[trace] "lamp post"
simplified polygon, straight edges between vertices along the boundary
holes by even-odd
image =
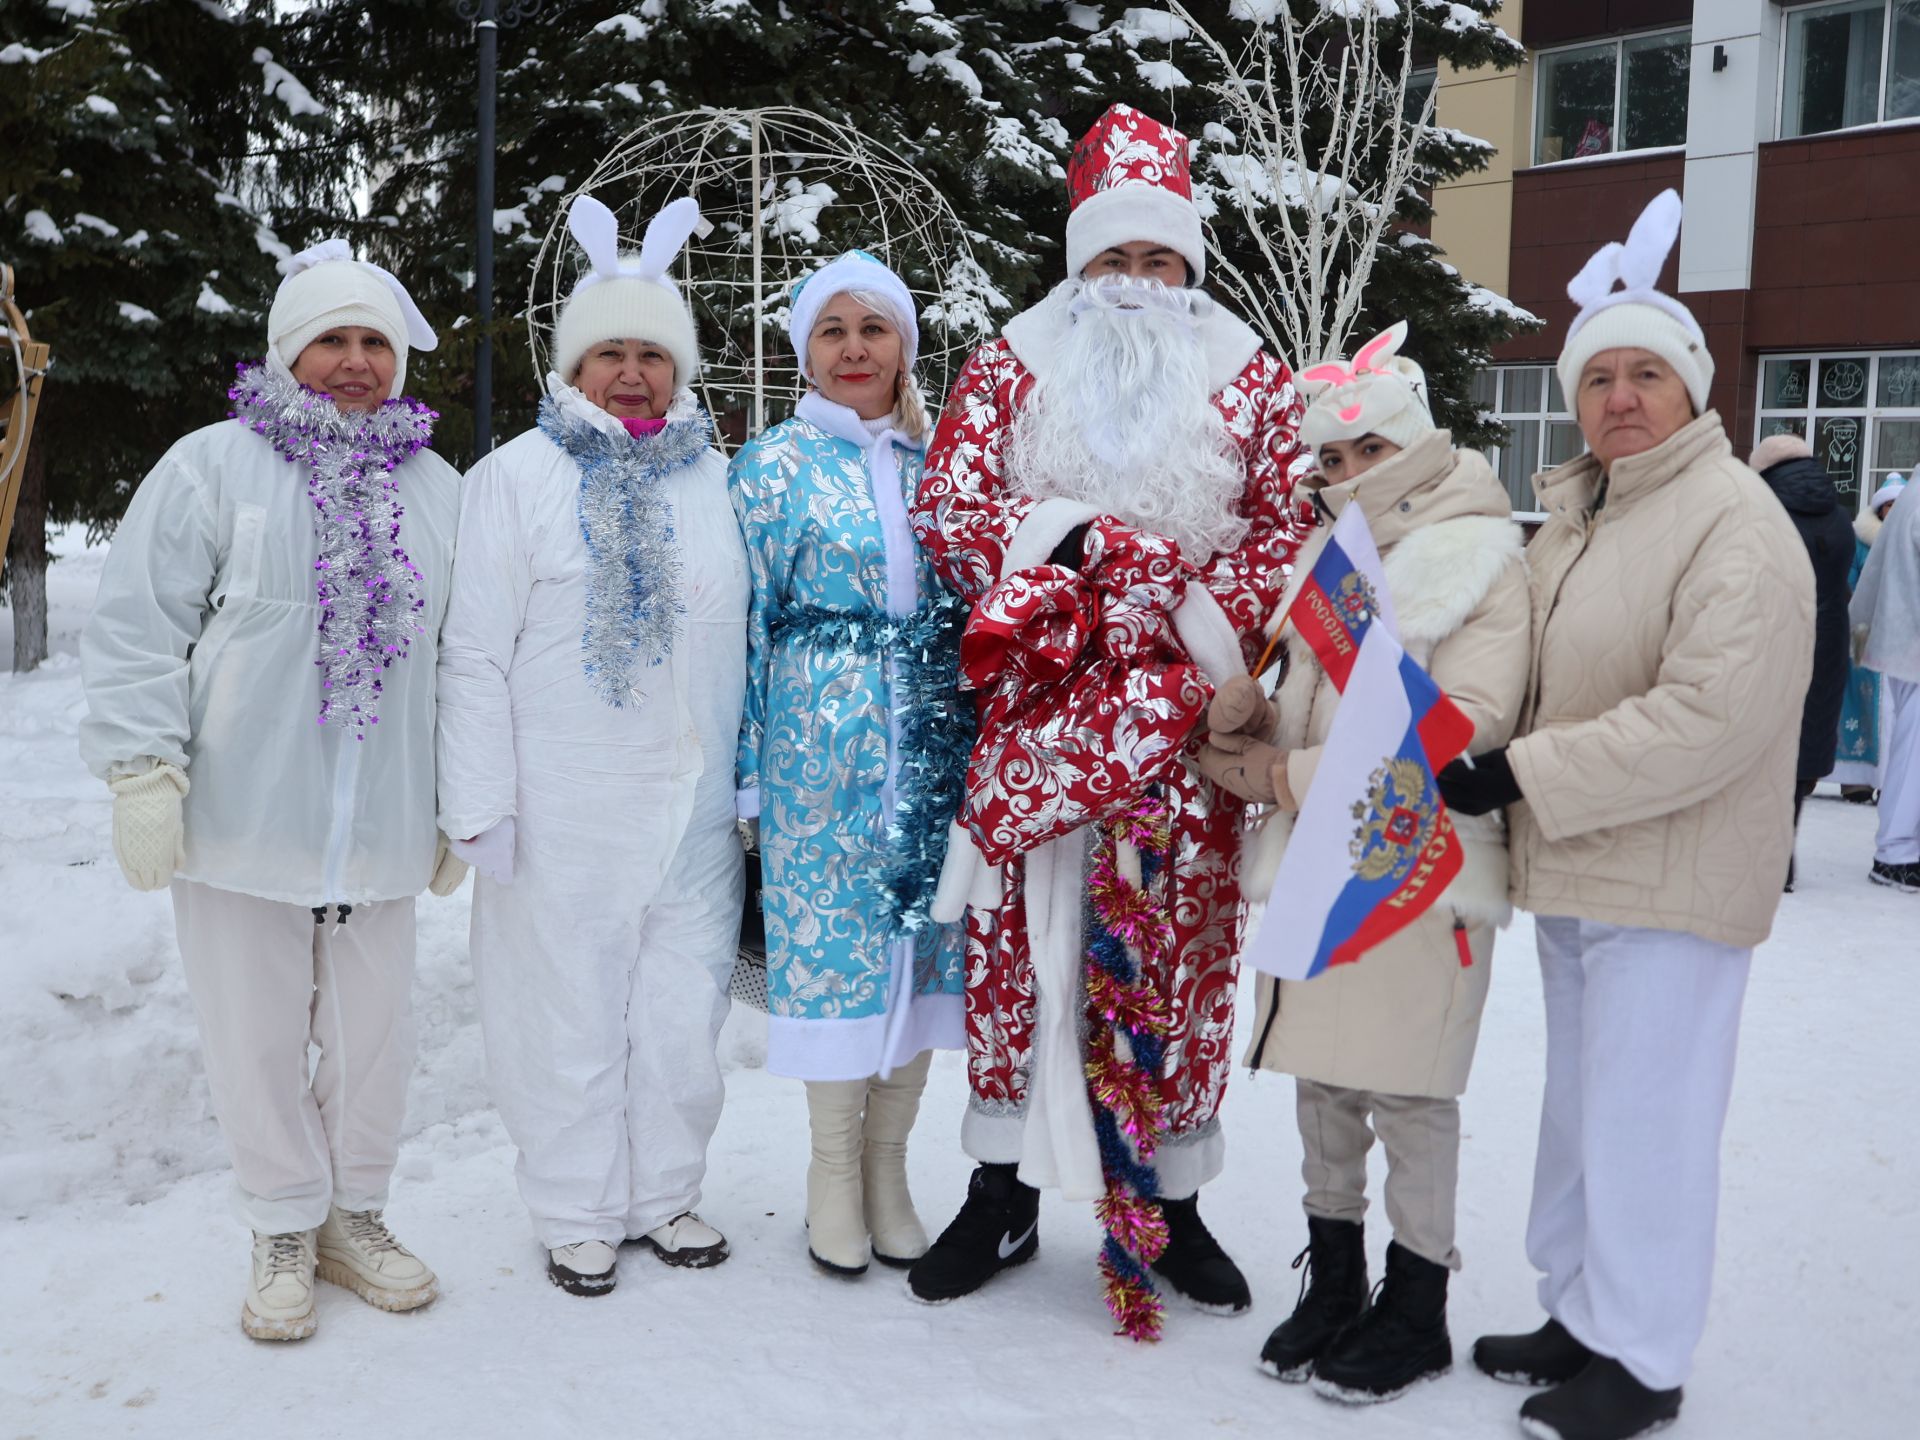
[[[474,25],[478,76],[475,276],[478,330],[474,374],[475,447],[476,459],[491,451],[492,363],[490,328],[493,317],[493,272],[495,145],[498,31],[502,26],[512,28],[538,11],[543,0],[539,0],[457,0],[456,13]]]

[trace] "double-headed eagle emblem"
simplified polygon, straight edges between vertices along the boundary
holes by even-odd
[[[1359,571],[1355,570],[1346,575],[1337,586],[1331,598],[1336,612],[1351,633],[1378,613],[1378,601],[1374,589]]]
[[[1370,776],[1368,798],[1353,805],[1352,816],[1360,822],[1349,845],[1355,874],[1367,882],[1390,878],[1396,882],[1406,879],[1419,855],[1434,838],[1439,820],[1436,797],[1431,793],[1424,768],[1415,760],[1388,757]]]

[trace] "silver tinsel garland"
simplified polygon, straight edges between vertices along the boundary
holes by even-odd
[[[341,720],[362,740],[367,726],[376,723],[383,670],[406,657],[424,605],[422,577],[401,544],[402,507],[395,470],[428,444],[437,414],[408,397],[389,401],[370,412],[342,411],[330,398],[263,364],[243,365],[230,392],[231,416],[267,439],[289,463],[306,466],[316,543],[316,592],[320,607],[316,664],[321,672],[320,724]]]
[[[583,670],[596,695],[617,709],[639,696],[636,683],[640,671],[663,662],[671,652],[676,623],[681,610],[681,559],[672,524],[672,509],[661,481],[699,459],[711,443],[712,427],[707,413],[696,405],[675,405],[659,433],[638,437],[602,430],[584,417],[568,413],[549,397],[540,405],[538,427],[579,465],[581,475],[577,514],[588,553],[586,613],[582,638]]]

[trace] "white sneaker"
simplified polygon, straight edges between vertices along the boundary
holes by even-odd
[[[438,1297],[435,1273],[397,1241],[385,1224],[380,1210],[346,1211],[334,1206],[316,1234],[318,1277],[350,1290],[375,1307],[394,1313],[420,1308]]]
[[[315,1231],[274,1234],[253,1233],[250,1282],[242,1316],[242,1331],[256,1340],[288,1341],[304,1339],[313,1334],[318,1325],[314,1307]]]
[[[687,1210],[664,1224],[644,1233],[640,1238],[650,1245],[661,1260],[667,1264],[689,1268],[706,1268],[719,1264],[728,1258],[729,1250],[724,1236],[693,1212]]]
[[[609,1293],[614,1289],[617,1279],[615,1247],[605,1241],[589,1240],[554,1248],[549,1251],[548,1275],[552,1283],[571,1294],[582,1296],[595,1296]]]

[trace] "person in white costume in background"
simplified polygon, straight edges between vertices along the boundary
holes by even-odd
[[[693,1213],[725,1092],[715,1052],[741,920],[745,872],[734,817],[734,757],[743,705],[748,584],[745,555],[709,419],[689,388],[700,366],[692,315],[666,271],[700,218],[691,198],[676,200],[653,219],[638,255],[620,254],[614,216],[586,195],[574,201],[569,222],[590,263],[558,319],[539,424],[481,461],[467,478],[440,673],[441,825],[478,870],[470,943],[493,1096],[518,1153],[517,1180],[555,1284],[575,1295],[605,1294],[614,1287],[616,1246],[635,1238],[673,1265],[708,1267],[727,1258],[725,1238]]]
[[[315,1332],[315,1274],[391,1312],[421,1307],[437,1295],[434,1273],[395,1240],[383,1220],[416,1044],[410,1006],[417,892],[451,893],[466,868],[436,843],[433,746],[436,634],[447,602],[459,475],[426,447],[435,414],[401,395],[409,349],[433,349],[437,339],[398,281],[332,239],[291,258],[269,314],[265,363],[244,367],[230,392],[232,417],[180,439],[140,485],[116,534],[80,647],[88,713],[79,730],[83,758],[114,792],[113,850],[135,889],[171,888],[184,971],[198,1019],[212,1104],[233,1161],[236,1214],[253,1231],[252,1270],[241,1326],[254,1339],[299,1340]]]
[[[1885,502],[1884,525],[1873,545],[1852,598],[1849,615],[1855,632],[1858,663],[1881,676],[1890,701],[1891,724],[1887,726],[1875,854],[1869,878],[1908,893],[1920,892],[1920,498],[1904,499],[1904,486]]]

